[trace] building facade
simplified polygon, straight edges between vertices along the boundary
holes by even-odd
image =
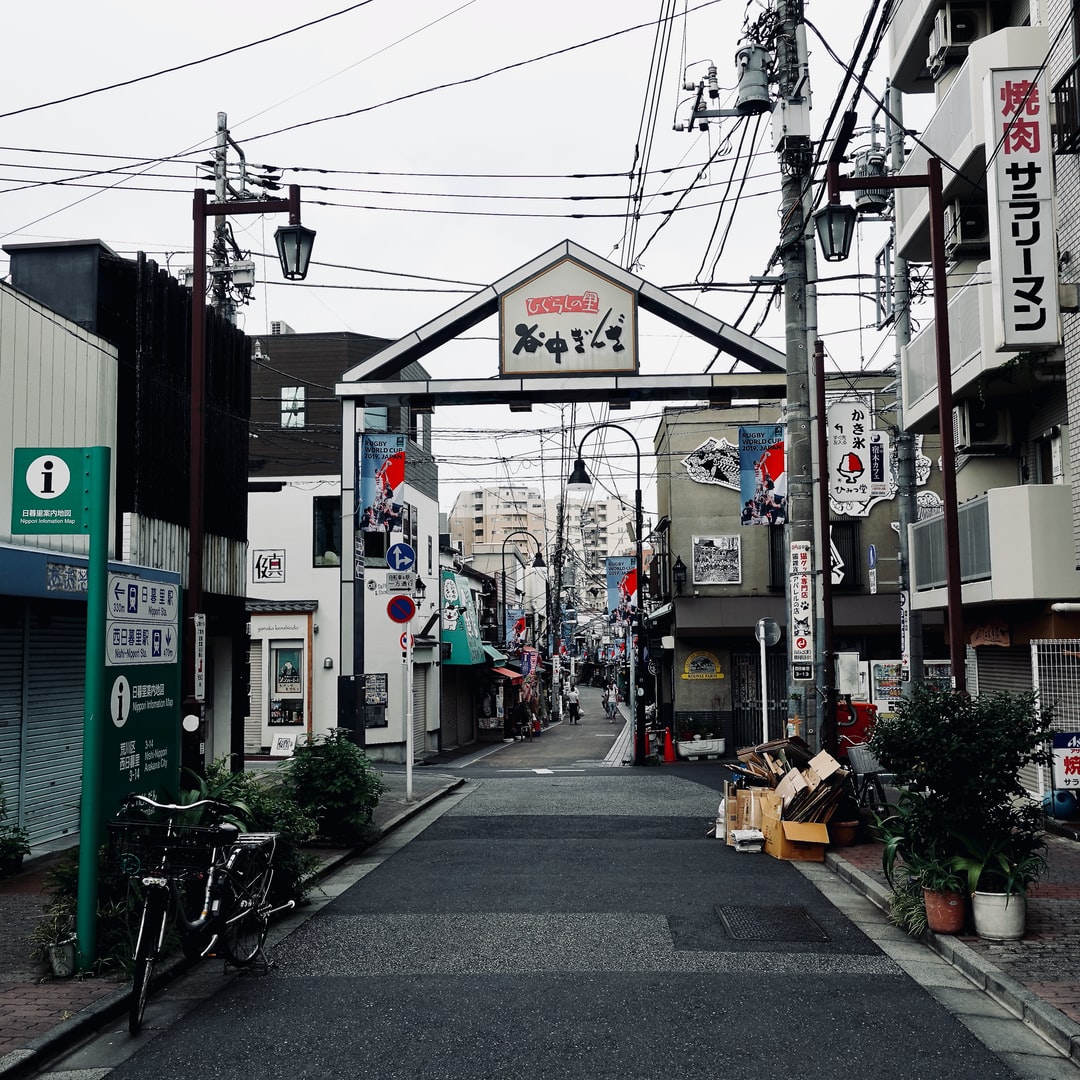
[[[1076,299],[1080,270],[1071,255],[1080,241],[1080,224],[1071,210],[1080,189],[1080,84],[1075,6],[1069,3],[986,2],[963,5],[932,0],[903,0],[890,29],[890,75],[897,89],[931,103],[931,117],[908,155],[903,174],[924,175],[930,154],[943,161],[950,342],[964,625],[969,691],[1038,688],[1045,704],[1053,705],[1063,730],[1073,731],[1080,716],[1080,683],[1072,661],[1080,636],[1080,503],[1076,482],[1080,448],[1070,436],[1072,418],[1080,404],[1080,318]],[[903,422],[916,433],[937,429],[934,330],[932,319],[902,352]],[[930,611],[943,606],[940,517],[918,523],[912,530],[913,608]],[[925,190],[912,188],[895,193],[897,252],[912,261],[926,261],[929,253],[929,207]],[[1027,783],[1035,791],[1047,790],[1049,776],[1032,774]]]

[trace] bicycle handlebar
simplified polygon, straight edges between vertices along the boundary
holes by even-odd
[[[203,806],[211,806],[224,812],[232,809],[230,804],[214,799],[205,799],[186,804],[170,804],[158,802],[145,795],[139,794],[131,794],[122,801],[122,806],[127,807],[139,802],[143,803],[155,809],[173,812],[187,812]]]

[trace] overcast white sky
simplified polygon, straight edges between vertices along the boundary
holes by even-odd
[[[707,132],[675,132],[690,107],[682,73],[698,79],[707,60],[716,63],[721,87],[731,88],[744,17],[756,20],[764,9],[759,0],[549,0],[533,6],[500,0],[317,0],[239,5],[193,0],[184,5],[147,4],[142,0],[55,0],[6,10],[5,95],[0,115],[0,232],[4,244],[99,237],[124,256],[140,250],[174,270],[191,263],[194,163],[207,156],[220,110],[250,162],[283,168],[283,182],[303,185],[304,223],[318,231],[312,270],[303,286],[281,284],[275,262],[262,262],[281,217],[232,219],[238,243],[255,254],[260,279],[255,302],[241,310],[241,326],[266,341],[270,319],[282,319],[299,331],[349,331],[398,338],[567,237],[664,288],[710,281],[733,287],[677,294],[732,323],[747,305],[747,276],[764,274],[778,234],[779,176],[768,124],[725,122]],[[539,464],[568,413],[544,408],[524,417],[489,409],[439,411],[445,509],[461,485],[509,481],[558,490],[557,466]],[[876,367],[891,360],[892,347],[857,326],[873,320],[870,306],[831,300],[823,287],[820,327],[848,369],[876,354]],[[641,322],[643,371],[699,370],[710,356],[668,327]],[[433,355],[426,365],[435,377],[497,373],[494,324]],[[809,0],[805,13],[841,57],[850,57],[869,3]],[[825,121],[842,71],[810,34],[814,134]],[[675,14],[654,104],[646,102],[658,17]],[[628,232],[625,217],[635,159],[650,169],[637,230]],[[645,450],[651,450],[656,407],[610,417],[634,427]],[[784,312],[773,307],[758,336],[783,349]],[[763,293],[740,326],[749,333],[769,310]],[[844,271],[870,271],[878,237]],[[729,143],[688,196],[685,190],[726,139]],[[609,417],[598,405],[577,415],[578,426]],[[614,466],[633,490],[631,454]]]

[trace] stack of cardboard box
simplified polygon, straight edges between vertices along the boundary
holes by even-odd
[[[804,741],[796,737],[758,745],[738,752],[740,766],[733,770],[742,781],[742,786],[729,782],[725,787],[728,844],[734,845],[732,835],[735,830],[760,829],[764,838],[764,851],[776,858],[797,861],[823,861],[825,848],[829,841],[827,823],[835,814],[844,796],[850,793],[850,774],[828,752],[813,753]]]

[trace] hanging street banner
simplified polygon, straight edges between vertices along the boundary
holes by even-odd
[[[814,682],[813,579],[813,570],[810,541],[791,541],[790,546],[790,598],[789,653],[791,661],[791,679],[797,682]]]
[[[740,521],[742,525],[782,525],[786,523],[785,424],[759,424],[739,426],[739,466],[741,510]]]
[[[504,375],[562,375],[580,373],[636,373],[638,369],[637,327],[637,294],[590,269],[568,256],[500,297],[500,373]]]
[[[364,433],[360,438],[358,492],[360,530],[368,532],[401,532],[406,460],[406,436],[402,434]]]
[[[828,494],[831,501],[846,504],[861,504],[889,496],[896,486],[892,475],[890,438],[888,432],[873,428],[873,413],[862,401],[847,400],[834,402],[828,407]]]
[[[528,639],[528,622],[524,609],[520,607],[507,607],[505,612],[504,639],[508,651],[516,652],[524,646]]]
[[[628,624],[632,622],[638,599],[637,578],[637,562],[635,556],[608,557],[605,561],[606,597],[608,620],[613,623]]]
[[[1054,210],[1054,169],[1052,157],[1051,102],[1045,72],[1040,68],[991,69],[983,78],[986,145],[998,148],[986,170],[996,345],[998,351],[1054,348],[1062,342],[1058,285],[1057,227]]]

